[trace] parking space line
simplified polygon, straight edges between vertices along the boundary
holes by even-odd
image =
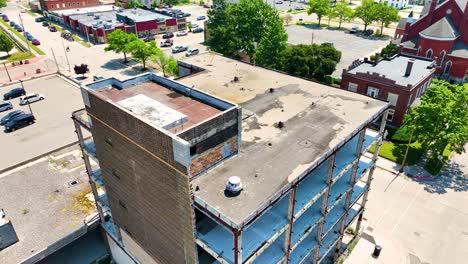
[[[391,233],[393,233],[400,222],[405,215],[408,211],[411,206],[412,206],[423,189],[423,186],[421,186],[416,194],[408,205],[404,211],[400,216],[396,222],[394,226],[391,231]]]
[[[396,200],[396,198],[400,196],[401,193],[405,190],[409,183],[409,181],[406,181],[406,183],[401,189],[398,194],[399,195],[394,196],[394,199],[392,204],[386,208],[386,209],[382,215],[376,223],[376,227],[379,224],[388,213],[393,206],[397,203]]]

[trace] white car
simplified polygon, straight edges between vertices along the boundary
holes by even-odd
[[[176,34],[176,36],[180,37],[178,36],[185,36],[189,34],[185,31],[178,31]]]
[[[13,108],[12,104],[8,101],[0,101],[0,112],[6,111],[12,109],[13,109]]]
[[[190,48],[186,53],[185,55],[186,57],[193,56],[199,54],[199,49],[195,48]]]
[[[44,95],[36,93],[32,93],[34,94],[29,94],[20,97],[20,105],[25,105],[29,103],[31,103],[45,99]]]

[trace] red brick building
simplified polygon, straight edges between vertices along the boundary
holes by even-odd
[[[440,78],[450,80],[458,83],[467,82],[468,76],[468,0],[435,0],[427,2],[419,18],[414,20],[412,12],[408,18],[402,18],[399,23],[394,36],[400,46],[400,50],[402,54],[406,54],[434,59],[437,61],[436,68],[436,76]]]
[[[88,7],[99,6],[100,4],[99,0],[40,0],[40,4],[42,9],[46,11],[54,10],[75,9],[83,8]]]
[[[339,88],[391,102],[392,106],[388,116],[387,123],[389,126],[400,127],[403,123],[403,118],[406,113],[415,100],[425,93],[433,77],[436,70],[434,67],[435,62],[429,59],[419,59],[414,57],[400,56],[396,56],[381,60],[377,63],[366,60],[364,61],[357,61],[346,70],[343,70],[341,87]]]

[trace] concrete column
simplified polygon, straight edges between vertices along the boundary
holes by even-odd
[[[382,118],[379,133],[379,137],[377,141],[375,151],[374,150],[372,161],[373,159],[374,165],[370,168],[369,172],[368,181],[367,180],[368,187],[363,196],[363,201],[362,205],[363,209],[360,215],[359,216],[356,226],[356,232],[359,232],[361,225],[362,220],[365,209],[365,206],[367,202],[368,198],[368,194],[371,188],[371,184],[373,179],[373,175],[375,170],[376,164],[376,162],[378,158],[378,154],[383,138],[383,134],[385,130],[386,123],[388,114],[388,110],[387,110],[382,114]]]
[[[234,233],[234,264],[240,264],[243,262],[242,259],[242,235],[241,231],[237,230],[235,230]]]
[[[78,141],[81,148],[83,148],[84,144],[84,139],[83,134],[81,129],[81,125],[73,118],[72,117],[75,128],[75,131],[78,137]]]
[[[291,240],[294,217],[294,214],[296,198],[296,191],[297,185],[292,188],[292,189],[290,193],[288,207],[288,216],[289,224],[288,228],[285,232],[285,237],[284,250],[286,253],[286,258],[285,263],[289,263],[289,257],[291,249]]]
[[[323,199],[321,211],[322,215],[322,219],[318,225],[317,240],[317,249],[314,253],[313,259],[313,263],[318,263],[321,244],[322,244],[322,239],[323,229],[325,221],[325,217],[327,213],[328,205],[328,199],[329,199],[332,182],[333,176],[333,172],[335,167],[335,163],[336,153],[329,157],[329,165],[327,173],[326,180],[327,184],[326,191],[323,195]]]

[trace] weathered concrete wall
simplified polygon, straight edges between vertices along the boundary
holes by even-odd
[[[192,176],[196,175],[205,169],[228,157],[232,155],[238,151],[237,136],[235,136],[220,144],[215,147],[208,150],[195,157],[192,161],[192,164],[190,168],[190,175]]]

